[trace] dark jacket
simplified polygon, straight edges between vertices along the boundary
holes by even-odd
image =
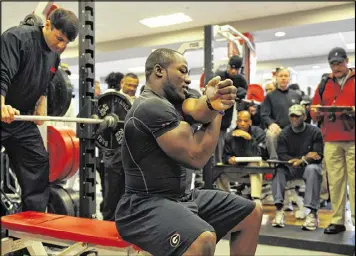
[[[319,128],[306,123],[306,126],[304,131],[300,133],[295,133],[290,125],[284,128],[280,134],[278,138],[278,142],[277,151],[278,159],[284,161],[288,161],[294,158],[300,159],[303,155],[304,156],[309,152],[317,152],[321,156],[323,156],[323,146],[324,144],[321,132]],[[316,160],[308,163],[321,163],[322,159]]]
[[[261,117],[264,124],[267,128],[274,122],[282,128],[283,128],[289,125],[289,119],[288,115],[289,107],[295,104],[299,104],[303,97],[297,93],[293,90],[288,89],[284,91],[278,89],[268,94],[267,94],[264,100],[261,105]]]
[[[58,54],[51,51],[46,44],[42,31],[42,27],[34,26],[19,26],[10,28],[1,35],[0,49],[1,53],[0,77],[1,95],[5,96],[5,103],[19,110],[23,113],[32,113],[40,96],[46,96],[49,84],[55,74],[61,59]]]
[[[235,137],[232,135],[233,131],[228,133],[225,139],[225,143],[223,153],[223,162],[228,164],[228,159],[233,156],[241,157],[245,157],[262,156],[263,154],[263,150],[265,142],[266,135],[264,131],[259,127],[251,126],[248,132],[252,138],[251,140],[246,140],[241,137]],[[239,128],[236,127],[235,130]]]

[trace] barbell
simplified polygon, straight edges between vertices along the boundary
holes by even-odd
[[[49,121],[70,122],[74,122],[80,124],[91,124],[98,125],[94,130],[93,138],[95,138],[97,146],[107,151],[118,149],[121,145],[123,139],[124,129],[124,120],[128,111],[131,107],[130,101],[122,94],[114,90],[110,90],[100,95],[97,99],[97,108],[94,113],[90,118],[73,117],[53,116],[23,115],[14,115],[14,121]]]
[[[85,118],[69,117],[53,116],[23,115],[15,115],[14,117],[14,121],[54,121],[67,122],[71,122],[87,124],[101,124],[107,121],[108,125],[107,127],[113,127],[118,123],[122,123],[124,122],[120,120],[113,115],[109,115],[104,118],[105,119],[91,118]]]

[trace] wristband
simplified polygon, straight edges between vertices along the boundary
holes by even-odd
[[[206,102],[209,109],[213,111],[216,111],[212,106],[210,101],[208,97],[207,98]]]
[[[225,111],[223,110],[217,112],[219,113],[219,114],[223,116],[225,115]]]

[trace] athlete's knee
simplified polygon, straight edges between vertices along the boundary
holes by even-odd
[[[214,255],[216,243],[216,237],[215,233],[207,231],[201,234],[192,244],[189,249],[188,249],[184,255],[196,255],[207,256]]]

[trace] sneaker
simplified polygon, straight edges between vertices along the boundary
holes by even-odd
[[[274,227],[278,227],[282,228],[285,227],[284,219],[285,219],[284,211],[282,210],[280,210],[276,212],[276,215],[274,219],[273,218],[272,226]]]
[[[311,213],[309,213],[306,217],[306,219],[304,223],[303,222],[302,230],[306,230],[313,231],[318,227],[319,222],[317,214]]]

